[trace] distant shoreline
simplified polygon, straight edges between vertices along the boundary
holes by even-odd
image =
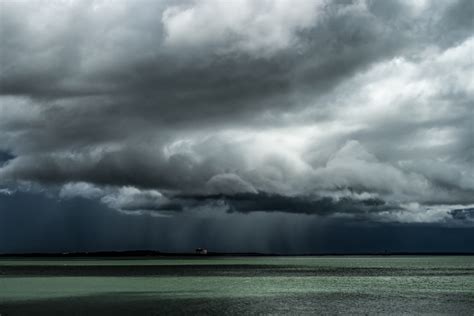
[[[473,256],[474,252],[365,252],[343,253],[311,253],[291,254],[269,253],[236,253],[210,252],[206,254],[186,253],[174,253],[155,251],[137,250],[135,251],[109,251],[87,252],[48,253],[8,253],[0,254],[0,258],[42,258],[46,257],[57,258],[144,258],[142,257],[151,258],[192,258],[215,257],[303,257],[318,256],[322,257],[327,256],[388,256]]]

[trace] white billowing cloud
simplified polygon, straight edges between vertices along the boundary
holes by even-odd
[[[424,9],[425,11],[433,1],[431,0],[402,0],[401,2],[411,9],[411,13],[415,15],[419,15],[419,14],[423,13]]]
[[[370,153],[356,140],[349,141],[338,151],[330,158],[325,167],[315,169],[311,180],[317,188],[325,189],[351,188],[358,191],[379,192],[385,195],[394,195],[401,199],[403,195],[408,195],[413,199],[413,194],[417,196],[422,195],[430,189],[428,181],[421,176],[413,173],[405,173],[388,163],[380,162],[374,155]]]
[[[468,164],[458,163],[433,159],[418,159],[420,160],[401,161],[400,165],[403,170],[408,170],[412,172],[417,172],[424,175],[426,178],[451,187],[457,187],[464,190],[474,190],[474,168]]]
[[[402,209],[396,211],[382,212],[378,214],[374,214],[374,216],[383,221],[394,221],[402,223],[425,223],[448,222],[453,219],[452,212],[453,210],[474,209],[474,204],[466,205],[441,205],[427,206],[416,202],[406,203],[401,205]]]
[[[321,0],[312,1],[300,0],[251,1],[247,0],[226,1],[220,0],[207,0],[203,1],[194,1],[192,5],[186,5],[170,7],[163,12],[162,20],[167,35],[165,45],[197,48],[202,47],[217,47],[218,52],[225,53],[234,51],[255,54],[263,56],[268,56],[280,50],[292,47],[299,44],[296,40],[298,31],[316,25],[319,12],[325,1]]]
[[[146,212],[156,213],[156,215],[163,215],[167,210],[167,205],[169,208],[169,199],[165,197],[162,193],[156,190],[144,190],[132,186],[114,187],[99,187],[93,184],[82,182],[73,182],[63,185],[59,192],[59,197],[66,199],[78,197],[89,199],[98,199],[104,204],[113,209],[130,214],[140,214]],[[5,188],[5,194],[10,193]],[[4,193],[0,189],[0,194]]]
[[[445,120],[465,113],[453,111],[453,108],[465,109],[459,107],[464,104],[457,104],[450,98],[454,95],[463,95],[469,98],[474,98],[474,61],[472,57],[474,49],[474,37],[470,37],[457,45],[441,52],[433,48],[428,50],[416,57],[422,62],[399,57],[376,64],[369,71],[362,73],[350,80],[340,89],[346,89],[352,92],[348,97],[343,109],[338,114],[339,118],[348,122],[355,121],[361,121],[367,124],[385,122],[385,120],[401,119],[419,123]]]
[[[158,190],[143,190],[130,186],[125,186],[102,197],[101,202],[114,209],[126,211],[137,211],[158,210],[169,201],[168,199],[162,195]]]
[[[0,195],[12,195],[14,192],[12,190],[5,188],[0,188]]]
[[[62,198],[67,198],[80,197],[92,199],[102,197],[104,194],[104,190],[92,184],[84,182],[77,182],[73,183],[68,183],[63,186],[58,194]]]
[[[207,191],[211,194],[222,194],[231,195],[241,193],[257,193],[257,190],[250,184],[241,179],[238,175],[230,173],[225,174],[219,174],[214,176],[206,183],[206,187]]]

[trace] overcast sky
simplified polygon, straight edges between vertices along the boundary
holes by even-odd
[[[0,252],[129,249],[158,249],[183,252],[203,245],[221,251],[264,251],[285,252],[394,250],[429,251],[474,251],[472,231],[474,224],[474,3],[470,0],[371,0],[147,1],[0,1]]]

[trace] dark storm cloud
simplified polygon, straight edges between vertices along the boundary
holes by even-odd
[[[229,2],[225,4],[209,1],[140,1],[113,3],[90,1],[55,2],[43,1],[19,2],[2,1],[0,13],[0,152],[10,153],[0,160],[0,184],[28,181],[55,188],[73,185],[64,198],[72,198],[76,189],[122,211],[163,210],[177,211],[191,207],[206,207],[204,202],[223,203],[236,212],[271,211],[329,215],[336,213],[378,213],[396,221],[399,212],[411,221],[442,221],[453,207],[473,205],[474,187],[472,128],[472,51],[474,44],[472,28],[473,4],[469,1],[288,1],[277,5],[272,2]],[[202,196],[182,200],[181,196]]]
[[[53,99],[64,97],[93,96],[98,95],[103,97],[69,100],[66,105],[72,113],[79,116],[86,126],[97,126],[97,121],[88,122],[82,107],[87,107],[103,120],[115,121],[120,116],[136,117],[162,125],[197,121],[202,123],[243,119],[265,109],[276,111],[300,106],[303,100],[323,93],[356,70],[376,61],[394,56],[432,41],[427,35],[438,34],[441,26],[448,32],[452,28],[459,32],[448,38],[461,40],[470,34],[469,28],[451,12],[472,10],[467,3],[452,4],[435,11],[429,24],[425,21],[428,17],[413,17],[410,5],[395,1],[388,3],[378,1],[370,2],[363,6],[358,1],[343,3],[335,2],[315,7],[314,19],[292,33],[296,47],[270,47],[271,56],[260,56],[253,51],[241,51],[238,47],[221,54],[215,45],[206,45],[207,41],[189,44],[185,41],[169,46],[165,40],[175,34],[163,27],[164,11],[177,6],[159,2],[123,3],[112,8],[110,17],[106,17],[89,2],[49,7],[42,2],[30,4],[3,3],[2,36],[2,77],[0,87],[4,94]],[[47,114],[51,119],[51,125],[70,118],[61,116],[66,110],[51,102],[43,102],[53,109]],[[22,23],[27,13],[35,17],[31,22],[43,22],[43,27]],[[231,38],[222,38],[220,45],[233,48]],[[45,20],[52,14],[65,14],[56,21]],[[183,4],[183,13],[188,6],[201,7],[196,3]],[[203,28],[200,32],[213,34],[213,30]],[[415,20],[417,29],[408,21],[409,17]],[[232,30],[228,33],[240,34],[240,29]],[[392,17],[387,24],[387,14]],[[256,39],[256,45],[263,39]]]
[[[245,213],[258,211],[267,212],[282,212],[308,214],[321,215],[321,216],[335,214],[335,213],[359,215],[369,215],[373,213],[396,209],[385,204],[387,203],[379,199],[353,200],[355,199],[344,198],[337,200],[327,197],[319,198],[300,196],[285,196],[261,192],[257,193],[241,193],[233,195],[213,195],[191,196],[177,196],[186,202],[197,203],[206,203],[218,201],[221,202],[225,209],[229,212],[240,212]]]
[[[474,221],[474,208],[469,208],[465,209],[455,209],[450,212],[454,220],[458,220],[462,222],[471,221],[471,222]]]
[[[0,151],[0,166],[4,164],[8,161],[14,158],[14,156],[7,152]]]

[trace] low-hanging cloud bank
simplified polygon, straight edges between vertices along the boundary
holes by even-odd
[[[349,217],[366,220],[409,222],[444,222],[454,220],[471,224],[474,201],[473,135],[474,65],[473,4],[469,1],[235,1],[206,1],[140,1],[113,3],[94,1],[49,2],[45,1],[15,2],[1,1],[0,34],[2,45],[0,68],[0,189],[4,192],[36,185],[65,199],[80,196],[94,199],[123,212],[152,212],[166,214],[214,209],[236,212],[271,211]]]

